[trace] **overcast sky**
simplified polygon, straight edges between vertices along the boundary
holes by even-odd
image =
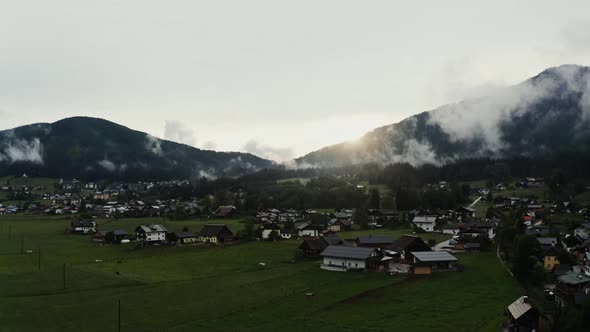
[[[359,1],[278,1],[222,1],[72,0],[0,1],[0,130],[36,122],[53,122],[65,117],[81,115],[100,117],[158,136],[209,149],[246,151],[277,160],[285,160],[328,145],[355,138],[376,127],[397,122],[410,115],[465,98],[483,95],[496,88],[517,83],[549,67],[567,63],[590,65],[590,1],[496,1]]]

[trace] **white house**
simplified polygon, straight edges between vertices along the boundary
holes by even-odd
[[[458,225],[457,224],[453,224],[449,223],[438,227],[437,228],[440,232],[444,234],[455,235],[459,234],[460,229]]]
[[[438,218],[437,216],[415,216],[412,222],[415,226],[422,229],[427,232],[433,232],[437,222]]]
[[[281,234],[281,230],[279,226],[273,223],[271,223],[263,226],[262,231],[262,239],[269,239],[271,235],[271,233],[275,232],[275,233],[278,238]]]
[[[166,240],[166,235],[167,229],[163,225],[159,224],[154,224],[150,225],[141,225],[136,228],[136,233],[138,241],[145,242],[160,242]]]
[[[96,232],[96,222],[92,220],[89,220],[82,219],[78,220],[75,220],[71,222],[71,231],[74,233],[87,234]]]
[[[319,232],[318,227],[309,222],[302,224],[297,227],[298,231],[298,236],[301,237],[317,237],[319,236]]]
[[[374,248],[345,246],[339,245],[330,245],[319,254],[323,257],[323,263],[321,267],[322,269],[334,271],[363,270],[367,268],[367,259],[378,255],[377,250]]]

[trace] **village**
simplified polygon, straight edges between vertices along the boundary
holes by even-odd
[[[509,315],[503,324],[505,331],[545,331],[558,308],[581,307],[590,297],[590,211],[587,206],[574,202],[554,202],[531,195],[513,196],[504,184],[485,189],[471,188],[473,202],[453,209],[418,209],[403,211],[388,208],[294,209],[264,208],[244,217],[240,204],[217,205],[215,194],[198,200],[154,199],[148,195],[153,188],[179,188],[188,182],[170,181],[159,183],[133,183],[110,185],[60,180],[53,192],[44,186],[2,186],[1,191],[22,198],[6,205],[0,203],[0,214],[62,217],[71,221],[64,234],[87,236],[90,245],[110,246],[114,245],[129,246],[137,250],[147,247],[231,247],[254,241],[272,242],[297,241],[296,260],[317,261],[317,269],[329,273],[362,271],[398,276],[418,277],[443,273],[460,273],[467,269],[461,262],[464,257],[482,252],[494,253],[510,275],[514,276],[515,242],[506,240],[507,219],[517,218],[516,229],[535,241],[536,258],[543,270],[532,297],[523,295],[499,310]],[[141,223],[144,218],[168,220],[202,219],[199,229],[186,227],[171,229],[162,222]],[[526,178],[515,183],[516,188],[542,188],[544,179]],[[549,221],[556,216],[569,216],[578,221],[559,228]],[[228,203],[240,202],[245,192],[229,193]],[[387,232],[396,229],[405,230],[395,237]],[[447,184],[443,182],[432,186],[444,191]],[[240,229],[232,231],[230,225],[240,224]],[[121,227],[119,219],[125,219],[125,226]]]

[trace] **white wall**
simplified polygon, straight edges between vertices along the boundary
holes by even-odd
[[[324,265],[328,265],[345,267],[347,269],[364,269],[366,268],[366,264],[365,260],[344,259],[340,258],[328,257],[324,257]]]

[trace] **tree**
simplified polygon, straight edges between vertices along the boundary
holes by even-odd
[[[518,235],[514,238],[513,253],[513,271],[517,279],[522,282],[527,282],[535,284],[543,280],[544,278],[544,270],[542,277],[538,268],[540,264],[541,270],[543,266],[540,262],[542,256],[540,244],[535,236],[529,235]]]
[[[367,229],[369,228],[368,223],[368,215],[366,210],[364,207],[360,207],[356,209],[355,208],[354,216],[353,218],[355,223],[359,225],[362,230]]]
[[[381,199],[379,189],[375,188],[372,188],[369,193],[370,198],[369,199],[369,206],[374,209],[379,209],[381,206]]]

